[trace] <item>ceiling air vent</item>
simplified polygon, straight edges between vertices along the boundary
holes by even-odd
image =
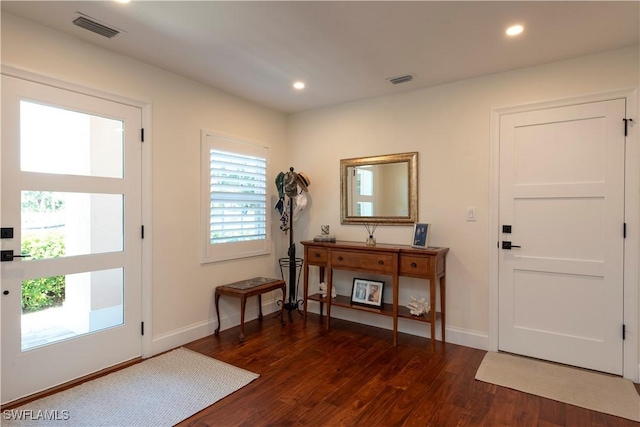
[[[410,74],[406,74],[408,75],[399,76],[386,79],[395,85],[411,81],[413,80],[413,76]]]
[[[102,36],[106,37],[110,39],[115,37],[121,33],[122,31],[99,22],[96,20],[85,15],[78,13],[72,23],[77,26],[85,29]]]

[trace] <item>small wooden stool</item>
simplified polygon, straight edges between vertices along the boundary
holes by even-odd
[[[218,325],[215,331],[216,336],[219,333],[220,325],[219,299],[221,295],[227,295],[241,298],[241,319],[239,340],[244,342],[244,324],[246,300],[250,296],[258,295],[259,320],[263,319],[261,304],[262,300],[261,295],[279,288],[283,291],[283,297],[282,306],[280,315],[282,323],[285,323],[284,316],[284,301],[286,294],[286,284],[284,280],[260,277],[256,277],[251,279],[241,281],[217,287],[215,291],[215,303],[218,321]]]

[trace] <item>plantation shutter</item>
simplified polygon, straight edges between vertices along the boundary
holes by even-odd
[[[268,148],[208,133],[203,138],[203,187],[206,187],[206,195],[203,191],[203,201],[206,205],[205,219],[206,240],[204,258],[204,262],[258,255],[270,252],[269,233],[269,209],[267,209],[267,196]]]
[[[211,174],[210,187],[211,197],[210,220],[210,243],[215,244],[254,240],[266,240],[266,158],[242,155],[211,149],[210,154],[210,168]]]

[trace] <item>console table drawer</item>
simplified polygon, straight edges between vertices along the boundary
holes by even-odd
[[[393,273],[395,269],[394,262],[394,256],[389,254],[373,254],[335,251],[331,251],[331,263],[333,268],[344,268],[357,269],[363,271],[368,271],[384,273]]]
[[[430,258],[418,256],[412,256],[400,255],[399,272],[400,276],[409,276],[428,277],[430,273]]]
[[[328,256],[328,250],[323,248],[314,248],[312,247],[307,249],[308,251],[307,259],[305,261],[310,265],[315,265],[324,266],[327,264]]]

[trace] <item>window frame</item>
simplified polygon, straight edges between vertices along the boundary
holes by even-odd
[[[271,175],[270,168],[269,147],[256,141],[245,138],[241,138],[215,131],[203,130],[201,132],[201,183],[201,264],[210,263],[266,255],[271,253],[271,209],[269,208],[271,192],[269,184]],[[248,155],[265,158],[265,238],[246,241],[211,244],[210,239],[211,176],[210,149],[218,150],[240,155]]]

